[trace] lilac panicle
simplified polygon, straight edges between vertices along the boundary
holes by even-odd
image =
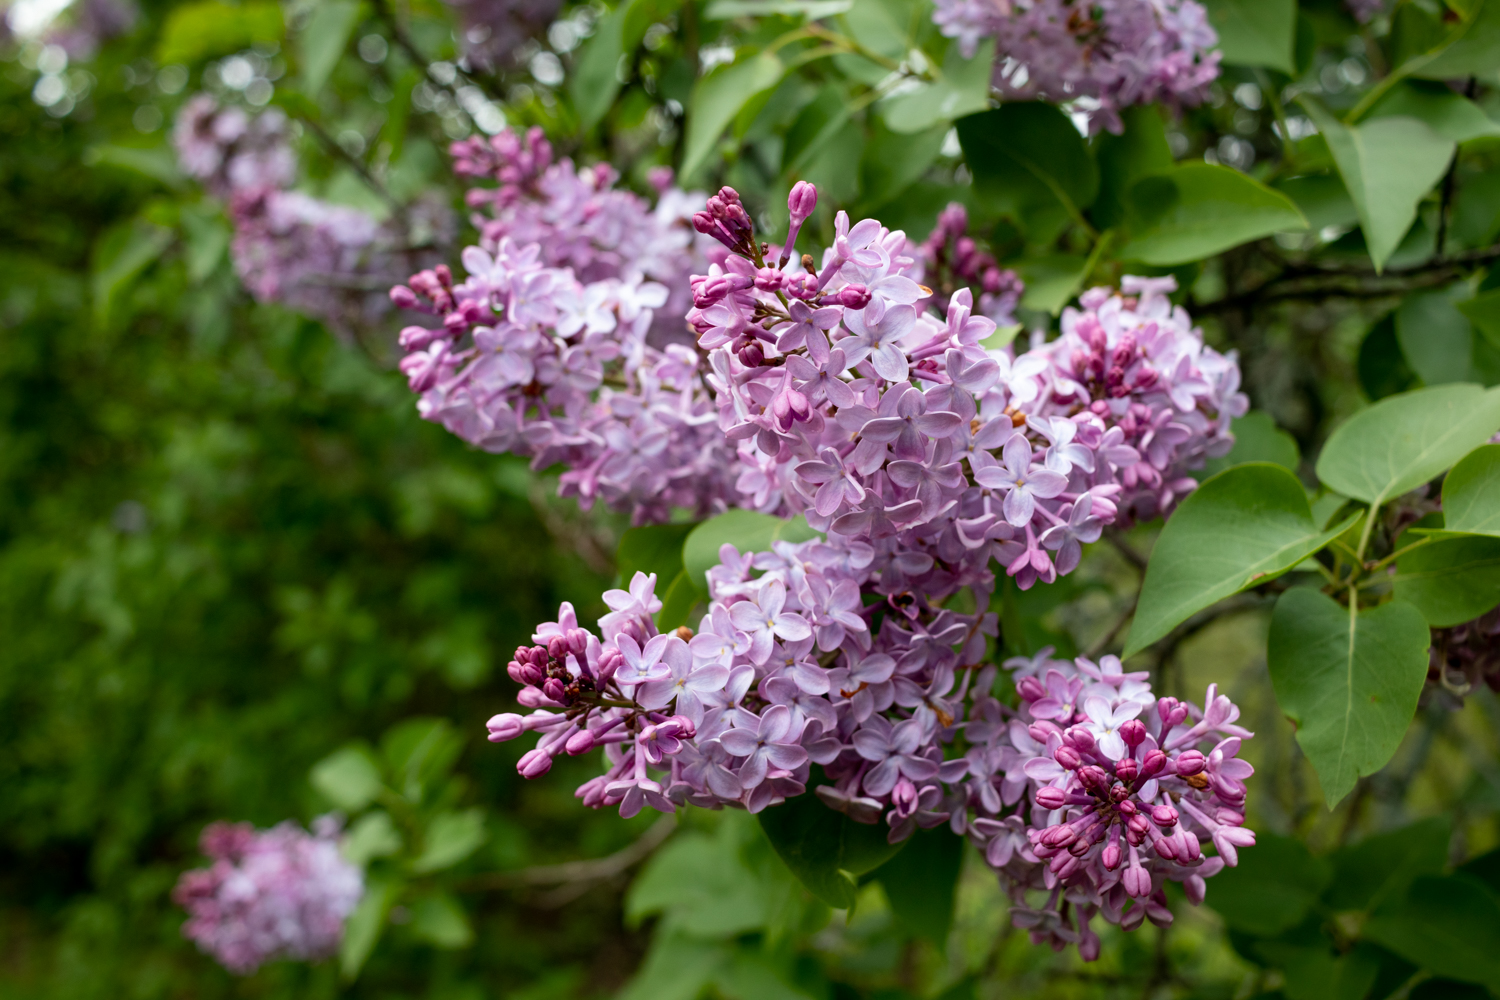
[[[325,816],[316,821],[311,835],[290,820],[268,830],[257,831],[249,824],[213,823],[202,832],[201,849],[212,861],[210,867],[184,872],[173,891],[173,900],[188,910],[189,918],[183,928],[184,935],[234,973],[248,974],[272,959],[317,960],[336,953],[346,921],[363,894],[363,878],[359,869],[345,860],[340,852],[337,821]]]

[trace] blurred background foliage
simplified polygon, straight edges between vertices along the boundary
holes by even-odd
[[[500,664],[566,598],[593,619],[623,523],[563,502],[519,460],[478,453],[421,419],[393,363],[392,328],[336,329],[248,297],[234,277],[224,210],[178,175],[167,138],[176,108],[199,88],[261,107],[275,101],[298,122],[303,189],[384,218],[430,190],[461,212],[443,146],[476,129],[541,124],[566,155],[613,162],[642,191],[651,165],[689,163],[688,181],[733,183],[754,208],[775,203],[797,177],[819,183],[821,244],[836,206],[874,215],[920,239],[950,198],[969,202],[1000,260],[1018,262],[1033,289],[1087,247],[1075,231],[977,202],[957,137],[944,122],[900,133],[871,108],[884,75],[848,52],[803,65],[722,118],[731,139],[693,137],[683,118],[701,74],[781,37],[795,21],[740,16],[775,4],[506,4],[144,3],[123,31],[85,55],[43,41],[4,40],[0,108],[0,998],[310,997],[641,998],[1049,997],[1310,995],[1276,947],[1364,904],[1320,897],[1320,857],[1384,831],[1411,830],[1442,870],[1500,844],[1500,709],[1490,691],[1424,707],[1397,758],[1330,815],[1270,691],[1263,652],[1269,600],[1249,596],[1215,619],[1192,623],[1151,666],[1161,693],[1195,697],[1215,679],[1243,706],[1256,733],[1250,824],[1267,835],[1249,879],[1292,886],[1269,916],[1225,875],[1170,930],[1110,935],[1096,965],[1031,948],[977,857],[966,859],[950,933],[899,911],[871,881],[852,913],[835,915],[801,889],[745,815],[694,813],[642,864],[671,828],[578,808],[568,774],[527,785],[513,771],[519,747],[483,743],[483,719],[514,703]],[[1255,282],[1313,250],[1332,262],[1366,259],[1346,194],[1318,183],[1318,151],[1285,148],[1264,100],[1269,72],[1346,106],[1392,58],[1334,2],[1303,2],[1290,73],[1229,65],[1207,104],[1167,124],[1172,155],[1227,163],[1296,194],[1314,227],[1172,269],[1213,344],[1241,350],[1247,392],[1275,422],[1243,427],[1244,448],[1303,469],[1334,422],[1366,401],[1425,381],[1500,381],[1500,353],[1453,305],[1496,279],[1360,286],[1354,293],[1257,299]],[[342,803],[308,772],[353,739],[394,759],[410,719],[447,720],[425,804],[474,818],[465,853],[447,861],[438,903],[398,907],[357,983],[341,983],[336,965],[277,964],[236,980],[182,940],[169,892],[207,821],[306,819]],[[1079,572],[1031,592],[1002,591],[1007,653],[1074,655],[1109,643],[1151,542],[1150,528],[1091,552]],[[1425,202],[1392,267],[1431,259],[1441,231],[1451,253],[1487,248],[1500,228],[1499,144],[1482,138],[1464,147],[1449,194]],[[845,27],[878,49],[905,4],[859,0]],[[1443,14],[1437,4],[1405,4],[1412,32]],[[1458,996],[1469,987],[1429,980],[1410,996]],[[1022,316],[1044,324],[1051,309],[1031,298]],[[1460,349],[1430,352],[1434,328]],[[923,45],[944,52],[923,12]]]

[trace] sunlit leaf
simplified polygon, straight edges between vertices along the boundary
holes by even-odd
[[[727,127],[748,101],[778,85],[785,68],[775,54],[763,50],[734,64],[718,67],[695,84],[687,113],[686,134],[681,173],[684,178],[692,178],[705,165]]]
[[[326,757],[312,768],[309,777],[313,786],[338,808],[350,813],[361,811],[378,796],[383,784],[378,764],[368,749],[359,744],[351,744]]]
[[[283,38],[284,24],[281,5],[273,2],[254,2],[234,4],[209,0],[174,7],[168,17],[156,50],[159,63],[193,63],[209,57],[231,53],[248,47],[257,42],[278,42]]]
[[[1442,491],[1444,526],[1447,531],[1500,536],[1500,444],[1486,444],[1476,449],[1455,465],[1444,479]]]
[[[692,581],[703,593],[707,593],[706,571],[720,562],[720,548],[725,544],[734,545],[742,554],[770,550],[775,541],[802,542],[818,537],[802,517],[785,519],[740,509],[734,509],[698,525],[687,537],[682,549],[682,562]]]
[[[989,107],[989,95],[995,52],[993,46],[984,46],[970,59],[963,58],[958,45],[951,45],[944,60],[941,78],[884,100],[879,106],[886,123],[896,133],[917,133],[943,122],[984,110]]]
[[[1137,222],[1132,222],[1132,239],[1118,251],[1119,258],[1168,267],[1197,260],[1281,231],[1307,229],[1307,222],[1295,204],[1286,196],[1229,167],[1204,163],[1188,163],[1138,181],[1130,190],[1130,204]]]
[[[1218,48],[1225,63],[1246,66],[1260,66],[1281,71],[1290,75],[1294,73],[1293,53],[1297,18],[1297,0],[1204,0],[1209,21],[1218,35]]]
[[[360,19],[360,4],[355,0],[321,0],[313,9],[306,23],[298,35],[298,45],[300,53],[300,82],[302,90],[309,96],[315,96],[323,87],[336,64],[347,48],[351,36]]]

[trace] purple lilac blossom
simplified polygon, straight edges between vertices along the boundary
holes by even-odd
[[[458,16],[462,28],[460,36],[464,58],[469,66],[491,72],[510,68],[514,62],[517,50],[528,40],[541,34],[553,20],[562,5],[562,0],[445,0]]]
[[[1384,11],[1385,5],[1384,0],[1346,0],[1346,6],[1357,22],[1363,25],[1368,23]]]
[[[337,952],[345,922],[364,893],[361,870],[344,859],[340,851],[337,821],[328,816],[316,820],[311,835],[291,820],[259,832],[249,824],[215,823],[204,829],[199,846],[213,862],[208,868],[184,872],[173,891],[173,899],[190,913],[182,933],[235,974],[249,974],[271,959],[318,960]]]
[[[984,39],[994,38],[997,52],[993,84],[1004,100],[1038,100],[1071,104],[1087,114],[1091,132],[1122,129],[1119,112],[1130,105],[1159,102],[1175,105],[1195,105],[1205,98],[1208,86],[1218,75],[1217,37],[1201,4],[1190,0],[936,0],[933,19],[944,35],[957,39],[964,55],[972,56]]]

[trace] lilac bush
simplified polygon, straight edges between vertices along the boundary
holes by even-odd
[[[268,830],[256,830],[249,824],[213,823],[203,831],[199,846],[212,862],[210,867],[183,872],[173,892],[173,899],[190,913],[182,933],[235,974],[248,974],[272,959],[317,960],[335,954],[342,938],[345,922],[363,895],[363,873],[341,856],[337,820],[324,816],[315,822],[311,834],[290,820]]]
[[[1207,87],[1218,75],[1217,37],[1202,6],[1194,0],[1105,0],[1089,3],[1078,0],[935,0],[933,19],[943,34],[957,40],[965,56],[972,56],[985,39],[995,39],[996,59],[993,83],[1004,99],[1070,103],[1087,115],[1091,131],[1123,129],[1118,112],[1132,105],[1160,102],[1170,106],[1199,104],[1207,95]]]

